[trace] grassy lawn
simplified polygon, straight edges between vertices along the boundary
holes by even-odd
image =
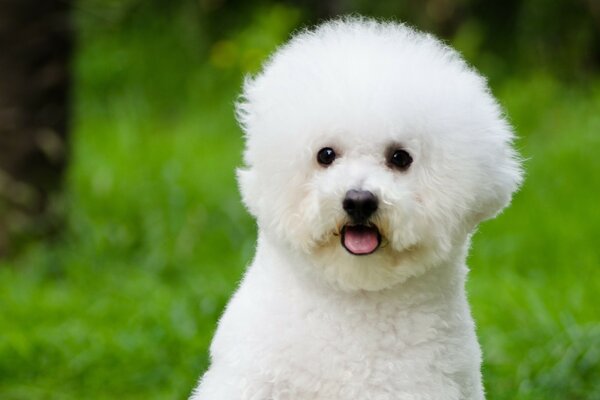
[[[241,161],[242,138],[233,118],[233,106],[244,71],[250,68],[287,35],[299,16],[292,10],[275,7],[256,14],[246,29],[232,35],[231,41],[210,46],[183,20],[174,28],[164,22],[116,30],[106,26],[84,29],[76,64],[77,81],[72,159],[64,205],[67,212],[67,232],[50,245],[35,244],[18,258],[0,265],[0,399],[184,399],[207,364],[207,348],[219,315],[252,255],[255,225],[242,206],[235,186],[234,169]],[[494,90],[520,134],[518,145],[526,159],[527,180],[510,208],[496,220],[485,223],[475,236],[469,262],[472,269],[468,288],[484,353],[484,376],[489,399],[600,399],[600,315],[597,298],[600,288],[600,156],[600,81],[570,86],[540,72],[494,81]],[[200,53],[210,55],[207,63]]]

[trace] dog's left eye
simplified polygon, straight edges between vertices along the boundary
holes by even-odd
[[[327,147],[320,149],[318,153],[317,154],[317,159],[318,163],[324,166],[330,165],[335,159],[336,155],[335,151],[331,148]]]
[[[402,149],[398,149],[393,152],[389,159],[389,162],[392,166],[401,170],[405,170],[412,164],[413,160],[409,153]]]

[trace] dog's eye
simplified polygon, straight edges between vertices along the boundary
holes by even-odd
[[[324,166],[330,165],[335,159],[336,155],[335,151],[331,148],[327,147],[320,149],[318,153],[317,154],[317,159],[318,163]]]
[[[389,159],[389,163],[394,167],[401,170],[406,170],[411,164],[413,160],[409,153],[404,150],[400,149],[394,151]]]

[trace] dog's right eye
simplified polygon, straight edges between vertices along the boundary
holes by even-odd
[[[317,160],[319,164],[323,166],[327,166],[331,164],[335,159],[336,155],[335,151],[331,148],[327,147],[320,149],[318,153],[317,154]]]

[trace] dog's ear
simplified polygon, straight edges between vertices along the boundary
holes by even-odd
[[[255,217],[257,218],[260,199],[260,193],[258,193],[256,188],[258,187],[256,174],[254,172],[251,168],[237,168],[237,177],[239,189],[242,197],[242,200],[249,212]]]
[[[497,215],[510,204],[513,194],[517,191],[523,180],[523,171],[521,167],[521,161],[519,157],[512,147],[511,143],[506,143],[496,157],[489,157],[491,162],[480,174],[480,190],[475,199],[477,203],[473,205],[472,222],[474,226],[485,220],[494,218]]]

